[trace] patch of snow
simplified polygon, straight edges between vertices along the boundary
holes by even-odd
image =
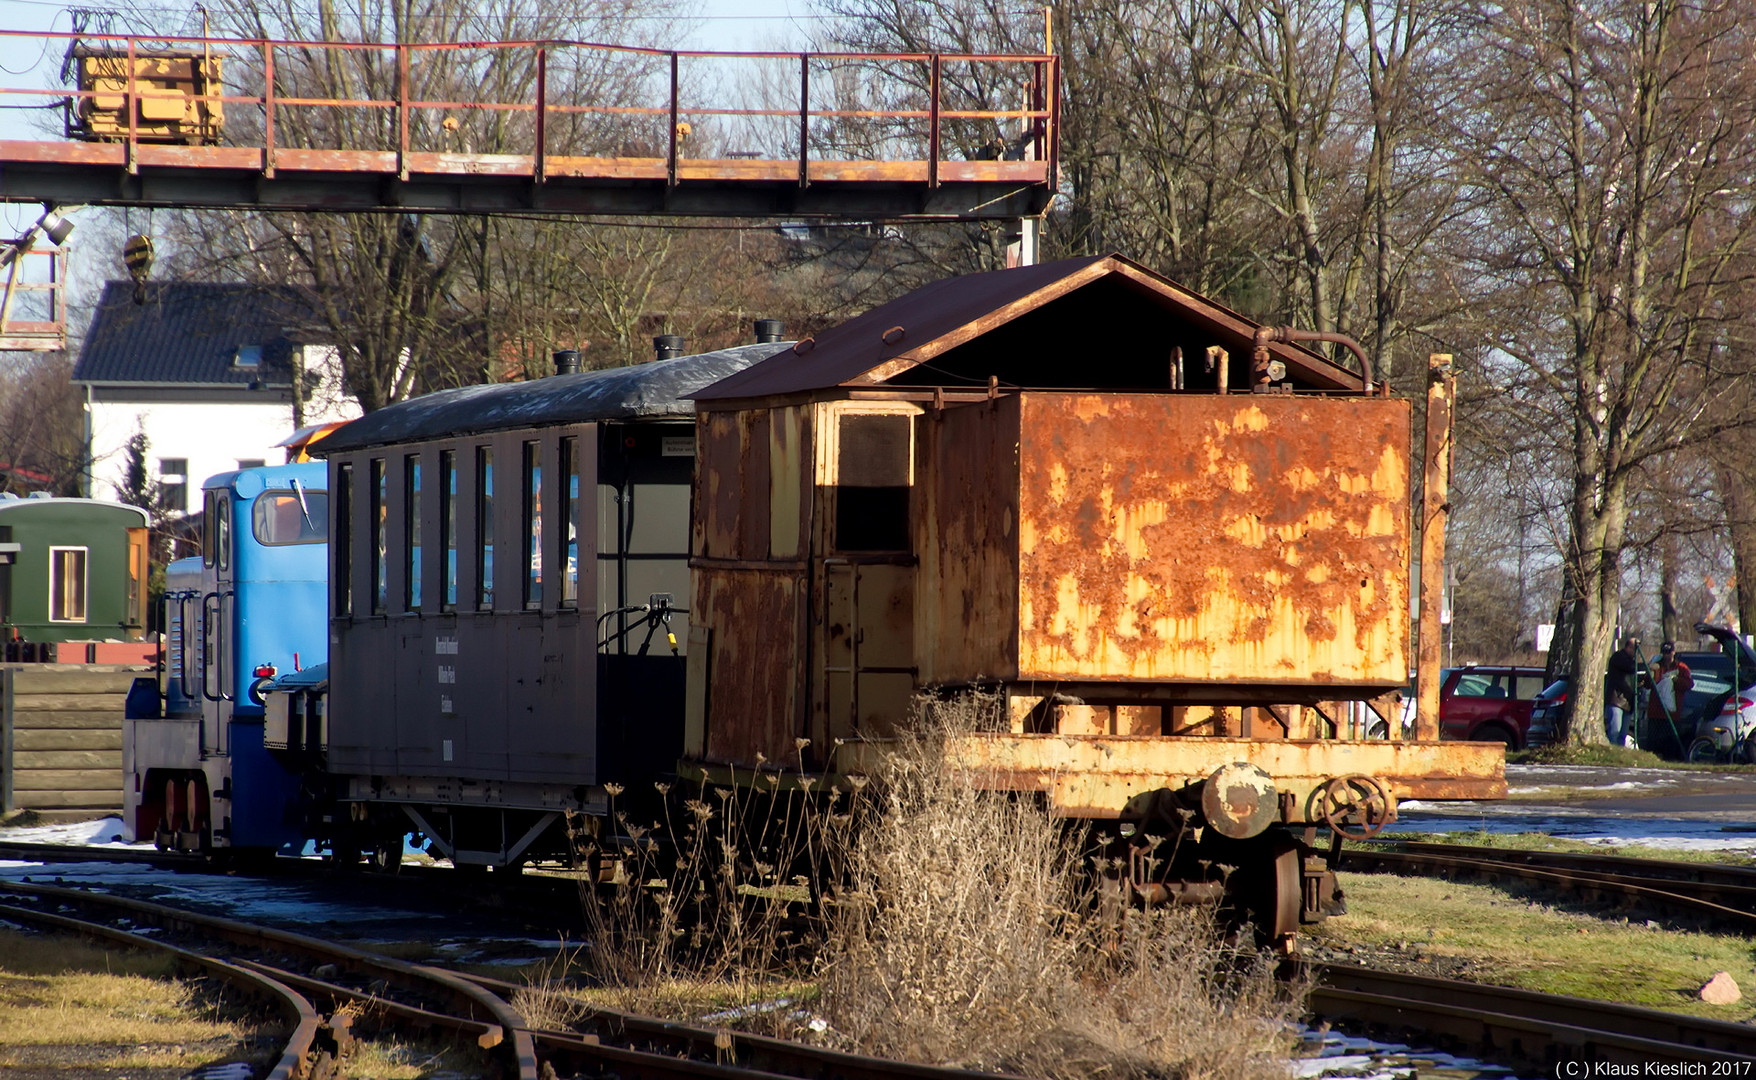
[[[0,839],[21,843],[65,844],[74,846],[93,845],[116,845],[150,848],[152,844],[123,845],[123,824],[120,817],[110,816],[99,820],[73,823],[62,823],[0,829]]]

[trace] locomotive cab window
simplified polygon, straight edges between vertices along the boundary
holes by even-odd
[[[835,548],[851,552],[897,552],[911,549],[909,503],[912,457],[912,415],[888,413],[884,414],[844,414],[839,417],[835,504]]]
[[[325,543],[327,539],[328,525],[328,492],[299,489],[269,490],[256,497],[252,507],[252,532],[257,542],[265,546],[282,546]]]

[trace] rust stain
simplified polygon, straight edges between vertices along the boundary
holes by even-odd
[[[1020,669],[1025,677],[1296,681],[1326,683],[1401,681],[1407,670],[1409,408],[1400,400],[1249,396],[1218,397],[1031,393],[1023,395],[1020,455]]]

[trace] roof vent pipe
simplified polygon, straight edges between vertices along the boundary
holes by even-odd
[[[784,336],[784,325],[781,320],[771,319],[759,319],[754,321],[753,326],[756,344],[775,343],[782,341]]]
[[[682,335],[666,334],[653,337],[655,360],[668,360],[682,355],[685,345],[685,339]]]
[[[553,353],[553,361],[556,375],[568,375],[578,373],[581,354],[576,350],[560,350]]]

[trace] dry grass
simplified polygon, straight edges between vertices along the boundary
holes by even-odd
[[[252,1026],[205,996],[197,984],[173,979],[170,963],[148,954],[104,950],[77,940],[0,930],[0,1072],[27,1059],[40,1068],[47,1061],[69,1062],[72,1076],[101,1060],[103,1069],[180,1067],[191,1068],[214,1062],[260,1056],[249,1049]]]
[[[546,971],[519,1003],[546,1023],[566,1022],[582,1003],[815,1040],[861,1053],[1055,1079],[1197,1077],[1214,1080],[1284,1079],[1300,997],[1272,980],[1269,960],[1250,947],[1229,945],[1207,912],[1182,908],[1148,912],[1106,901],[1103,868],[1087,857],[1087,837],[1027,798],[985,791],[945,767],[944,738],[992,721],[992,701],[967,698],[923,706],[913,736],[900,741],[882,776],[857,779],[858,798],[812,789],[795,774],[761,770],[736,789],[713,789],[683,802],[680,817],[643,828],[619,817],[619,842],[597,834],[586,843],[617,855],[618,884],[587,895],[591,947]]]
[[[1100,876],[1083,856],[1084,841],[1032,800],[988,792],[945,769],[943,739],[979,723],[984,703],[967,700],[926,710],[914,737],[902,740],[876,785],[879,796],[849,860],[853,890],[838,907],[823,969],[821,1010],[838,1036],[851,1049],[882,1056],[1045,1077],[1283,1077],[1290,1048],[1287,1026],[1300,1004],[1272,979],[1267,961],[1248,948],[1228,946],[1207,914],[1189,909],[1142,911],[1104,902]]]

